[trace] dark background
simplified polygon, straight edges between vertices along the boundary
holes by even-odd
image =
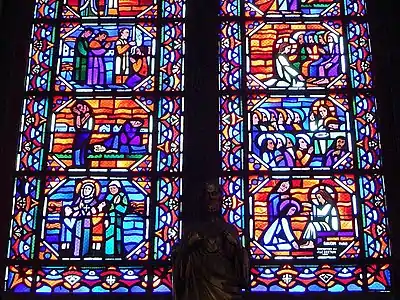
[[[218,97],[217,64],[218,0],[188,0],[187,38],[185,107],[186,109],[184,149],[184,220],[189,220],[196,216],[196,196],[200,183],[207,179],[220,175],[220,157],[218,151]],[[393,257],[391,261],[393,268],[393,293],[381,294],[351,294],[342,293],[338,295],[324,294],[301,296],[270,294],[248,295],[247,299],[399,299],[400,295],[396,283],[400,284],[399,278],[400,222],[400,200],[396,189],[399,184],[400,160],[398,155],[400,142],[399,128],[400,106],[396,101],[397,96],[396,83],[400,80],[397,71],[399,52],[396,47],[398,37],[397,12],[394,8],[395,0],[368,0],[368,20],[370,24],[376,83],[375,93],[377,97],[384,157],[384,172],[386,176],[386,188],[393,246]],[[28,52],[33,0],[0,0],[0,60],[1,64],[0,81],[0,194],[0,249],[1,253],[0,288],[3,283],[6,249],[8,236],[12,194],[12,177],[14,172],[18,127],[24,88],[23,83]],[[41,296],[26,294],[22,295],[2,295],[8,299],[70,299],[72,296]],[[112,299],[113,295],[85,295],[77,298],[86,299]],[[117,295],[121,299],[130,298],[145,299],[136,295]],[[170,299],[170,297],[153,295],[147,299]]]

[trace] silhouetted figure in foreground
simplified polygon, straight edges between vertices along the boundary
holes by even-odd
[[[249,259],[247,251],[241,245],[236,228],[232,225],[227,223],[221,215],[222,201],[221,192],[218,185],[213,183],[206,183],[199,205],[202,206],[202,218],[185,232],[184,236],[181,242],[173,251],[173,272],[174,300],[219,300],[242,299],[241,290],[247,288],[249,281]]]

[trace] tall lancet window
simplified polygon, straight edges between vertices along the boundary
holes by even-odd
[[[171,288],[170,268],[167,262],[172,247],[179,238],[181,230],[180,218],[183,159],[184,72],[185,38],[185,2],[178,0],[38,0],[35,5],[28,61],[16,164],[16,171],[5,284],[7,291],[43,293],[146,293],[169,292]]]
[[[243,242],[249,247],[253,262],[251,292],[327,292],[386,291],[390,290],[390,271],[386,260],[390,255],[390,246],[382,167],[380,138],[376,120],[376,104],[370,40],[365,0],[222,0],[220,10],[219,57],[220,119],[220,150],[224,175],[221,179],[225,192],[225,218],[235,224],[243,236]]]

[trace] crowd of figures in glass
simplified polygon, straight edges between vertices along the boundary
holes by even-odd
[[[346,83],[344,63],[344,52],[341,23],[337,22],[297,24],[286,23],[270,25],[259,21],[246,23],[248,51],[248,55],[251,62],[247,78],[249,89],[288,88],[300,88],[313,87],[320,88],[343,87]],[[275,45],[271,48],[270,44]]]
[[[338,96],[329,96],[320,98],[290,97],[285,98],[269,97],[260,95],[248,100],[250,121],[252,125],[251,130],[251,146],[250,169],[259,170],[292,168],[297,169],[349,169],[353,167],[353,156],[349,109],[348,101]]]
[[[373,94],[374,82],[371,69],[372,59],[365,1],[359,0],[243,0],[221,0],[219,42],[219,86],[220,92],[219,111],[220,149],[224,174],[220,179],[225,191],[224,217],[236,226],[248,244],[252,258],[258,263],[252,270],[251,290],[256,291],[291,292],[320,291],[386,291],[390,289],[390,272],[388,265],[379,260],[390,257],[387,212],[383,177],[379,172],[382,165],[380,136],[378,128],[376,100]],[[366,258],[376,258],[374,265],[362,265],[354,262]]]

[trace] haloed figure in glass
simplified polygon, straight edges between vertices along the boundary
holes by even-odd
[[[335,201],[331,194],[322,189],[317,191],[314,198],[312,200],[312,209],[310,221],[308,223],[303,234],[303,240],[306,242],[300,248],[313,248],[315,245],[315,241],[317,238],[319,233],[324,232],[330,232],[330,233],[339,231],[340,229],[338,210],[336,206]]]
[[[241,246],[236,228],[233,225],[226,223],[221,214],[221,208],[222,199],[220,190],[217,184],[216,183],[206,184],[202,199],[204,210],[204,214],[201,220],[185,233],[181,243],[173,252],[173,266],[174,300],[219,300],[242,299],[241,290],[246,288],[248,284],[249,266],[249,260],[247,252]]]
[[[109,194],[106,198],[108,209],[108,214],[105,222],[106,232],[105,252],[106,256],[123,256],[123,225],[124,217],[127,211],[128,205],[128,199],[126,195],[123,190],[120,182],[115,180],[110,182],[108,186]]]
[[[61,249],[65,256],[82,257],[90,253],[96,254],[96,251],[100,251],[103,240],[103,219],[104,215],[103,211],[106,205],[106,202],[100,202],[98,198],[100,189],[99,184],[95,180],[87,179],[79,183],[76,188],[77,195],[71,206],[64,206],[64,216],[61,231]]]

